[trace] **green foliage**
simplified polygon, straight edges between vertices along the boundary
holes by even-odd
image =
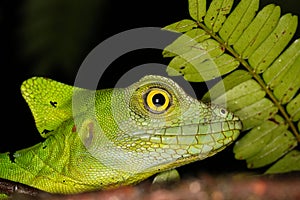
[[[243,123],[243,133],[241,138],[236,142],[233,150],[236,159],[246,160],[248,168],[257,168],[272,165],[265,173],[279,173],[300,170],[300,152],[295,149],[299,146],[300,138],[299,134],[300,124],[300,96],[299,92],[300,84],[300,43],[298,39],[293,42],[290,42],[297,28],[298,18],[290,13],[281,16],[280,7],[273,4],[267,5],[259,11],[259,0],[241,0],[233,10],[233,0],[213,0],[206,11],[206,0],[189,0],[189,8],[191,19],[185,19],[167,26],[163,29],[183,33],[178,39],[164,49],[163,53],[164,57],[173,57],[167,68],[168,74],[172,76],[183,76],[187,81],[194,82],[208,81],[220,77],[224,78],[216,84],[203,96],[202,100],[222,104],[239,116]]]

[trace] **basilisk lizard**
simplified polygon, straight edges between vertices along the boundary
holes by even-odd
[[[38,130],[45,141],[28,148],[11,153],[0,153],[0,178],[22,183],[52,193],[75,193],[93,190],[110,188],[137,183],[155,174],[212,156],[230,144],[237,138],[242,127],[241,121],[229,111],[217,105],[206,104],[187,95],[180,86],[170,79],[161,76],[149,75],[126,88],[105,89],[94,91],[70,86],[50,79],[39,77],[34,77],[25,81],[21,87],[21,91],[32,112]]]

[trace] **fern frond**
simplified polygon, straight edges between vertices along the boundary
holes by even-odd
[[[300,84],[300,45],[298,40],[294,41],[291,45],[287,47],[297,28],[298,18],[290,13],[281,16],[280,7],[273,4],[267,5],[257,13],[259,6],[259,0],[241,0],[231,12],[233,0],[213,0],[207,11],[202,10],[206,4],[206,0],[189,0],[189,8],[192,19],[186,19],[168,26],[163,29],[184,33],[163,51],[164,57],[173,57],[167,68],[168,74],[172,76],[182,75],[187,81],[200,82],[211,80],[218,77],[225,76],[223,80],[215,85],[203,96],[202,100],[222,104],[239,116],[243,123],[244,136],[236,142],[234,148],[235,158],[246,160],[249,168],[263,167],[272,163],[275,164],[265,173],[286,172],[281,167],[288,165],[290,170],[300,170],[300,153],[293,149],[299,145],[300,139],[299,133],[300,121],[300,96],[299,92]],[[187,24],[184,29],[177,24]]]

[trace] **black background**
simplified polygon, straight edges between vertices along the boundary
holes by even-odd
[[[26,39],[23,34],[23,30],[26,29],[26,19],[30,13],[25,9],[29,1],[18,1],[18,4],[13,1],[7,0],[1,2],[1,54],[2,58],[1,69],[1,116],[0,143],[0,152],[11,151],[28,147],[41,141],[39,134],[36,129],[30,111],[22,97],[19,89],[22,82],[27,79],[33,76],[44,76],[69,84],[73,84],[77,72],[83,60],[94,47],[104,40],[120,32],[134,28],[151,26],[158,27],[162,27],[185,18],[189,18],[187,0],[177,1],[168,0],[158,1],[159,0],[147,1],[134,0],[128,1],[118,1],[104,0],[100,8],[96,8],[98,12],[94,19],[93,26],[84,42],[73,50],[77,56],[70,63],[65,63],[59,59],[53,59],[46,63],[47,67],[41,66],[41,59],[47,58],[47,51],[43,52],[36,52],[28,54],[23,52],[29,42],[34,42],[35,38]],[[151,50],[147,51],[137,51],[123,56],[111,65],[106,74],[105,79],[100,79],[99,88],[112,87],[120,76],[132,67],[149,62],[153,62],[167,64],[169,60],[161,58],[161,52],[156,50]],[[246,166],[244,161],[238,161],[233,158],[232,147],[232,146],[213,157],[197,163],[181,168],[181,170],[195,171],[198,170],[212,173],[215,172],[220,173],[242,171],[246,170]],[[271,3],[275,3],[281,6],[282,10],[282,14],[290,12],[299,16],[300,12],[300,5],[298,0],[261,0],[261,6]],[[62,25],[71,21],[61,8],[56,11],[62,15]],[[60,43],[53,43],[52,48],[58,51],[62,48]],[[82,1],[82,8],[88,2],[93,0]],[[299,38],[299,27],[298,29],[295,38]],[[74,31],[81,31],[80,22],[77,28],[79,29]]]

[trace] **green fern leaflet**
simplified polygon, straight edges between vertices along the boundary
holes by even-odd
[[[248,168],[257,168],[271,165],[265,173],[280,173],[300,170],[300,152],[296,150],[299,146],[300,138],[299,134],[300,126],[300,96],[299,92],[300,84],[300,43],[298,39],[293,42],[291,40],[297,28],[298,18],[290,13],[281,16],[281,8],[273,4],[267,5],[259,11],[259,0],[241,0],[234,9],[232,0],[213,0],[206,11],[206,0],[189,0],[189,12],[192,19],[185,19],[165,27],[165,30],[184,33],[177,39],[163,50],[164,57],[173,57],[166,70],[170,76],[183,76],[187,81],[194,82],[208,81],[220,77],[225,77],[216,84],[203,96],[202,100],[222,104],[239,116],[243,123],[243,136],[236,142],[233,150],[236,159],[246,160]]]

